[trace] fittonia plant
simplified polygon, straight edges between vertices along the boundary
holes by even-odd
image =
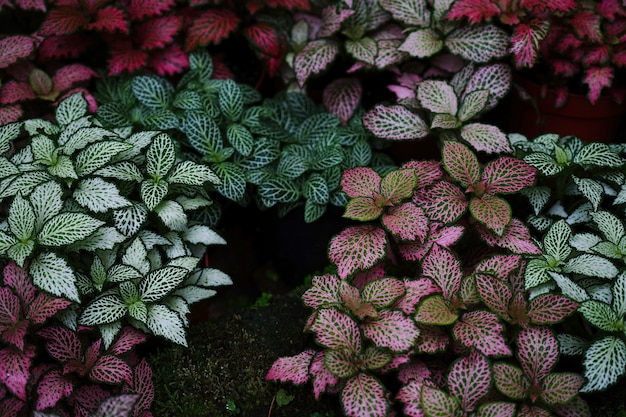
[[[207,166],[180,160],[173,141],[167,134],[156,131],[143,131],[132,134],[129,129],[106,130],[87,111],[87,103],[79,93],[62,101],[56,111],[56,123],[35,119],[4,126],[0,131],[2,152],[8,151],[13,140],[24,138],[23,145],[13,156],[1,158],[0,200],[8,206],[8,215],[0,230],[0,255],[26,267],[37,287],[51,294],[64,297],[75,303],[65,319],[69,326],[80,324],[99,327],[107,348],[120,330],[123,322],[184,345],[187,305],[215,294],[209,287],[231,283],[230,279],[219,271],[198,266],[208,245],[226,243],[211,228],[193,221],[193,210],[211,204],[204,190],[205,182],[218,183],[217,177]]]
[[[260,94],[249,86],[226,79],[212,79],[213,61],[205,51],[190,55],[190,69],[176,86],[157,76],[138,76],[131,79],[107,79],[100,85],[98,97],[102,104],[97,114],[106,125],[166,130],[180,139],[189,158],[202,161],[210,166],[222,182],[214,188],[218,193],[231,200],[245,204],[254,199],[261,208],[280,207],[280,215],[299,205],[305,205],[305,221],[312,222],[323,214],[328,204],[341,205],[345,203],[345,197],[338,188],[342,170],[356,166],[370,165],[385,169],[392,165],[389,159],[372,151],[370,134],[362,127],[353,97],[336,97],[330,91],[325,100],[340,117],[329,113],[303,94],[291,93],[261,102]]]

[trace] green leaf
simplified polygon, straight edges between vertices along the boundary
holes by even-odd
[[[195,73],[197,73],[201,82],[205,82],[211,79],[211,77],[213,70],[213,63],[211,58],[208,52],[204,49],[200,49],[192,52],[189,56],[189,66],[191,70]]]
[[[215,121],[208,117],[202,117],[193,113],[189,113],[185,119],[182,128],[183,132],[187,135],[188,140],[192,147],[202,155],[211,155],[217,152],[223,148],[223,142],[219,127]]]
[[[240,124],[234,123],[230,123],[226,129],[226,137],[229,143],[241,154],[247,156],[252,152],[254,139],[251,132],[247,128]]]
[[[119,191],[116,186],[97,177],[92,178],[88,178],[79,182],[73,196],[77,203],[93,212],[99,213],[103,213],[111,209],[117,209],[129,206],[131,204],[125,197],[121,196]]]
[[[241,167],[231,162],[222,162],[212,166],[215,173],[220,179],[221,183],[216,186],[217,191],[224,196],[234,201],[241,201],[244,197],[246,189],[246,177],[245,173]]]
[[[155,335],[162,336],[171,341],[187,347],[187,343],[185,337],[185,331],[182,320],[178,314],[170,310],[166,307],[162,305],[157,304],[148,306],[148,311],[147,326]]]
[[[424,385],[422,389],[421,396],[422,409],[428,417],[454,417],[460,415],[461,411],[461,407],[457,398],[446,393],[436,388]]]
[[[163,109],[168,108],[172,100],[172,95],[173,87],[165,80],[151,75],[135,76],[131,83],[133,93],[142,104],[152,109]]]
[[[88,104],[81,93],[74,93],[60,102],[55,111],[55,118],[60,125],[66,125],[73,121],[78,119],[87,113]]]
[[[153,210],[163,199],[167,195],[169,188],[168,183],[164,181],[155,182],[151,180],[146,180],[141,183],[140,190],[141,198],[144,203],[149,210]]]
[[[176,165],[171,173],[167,178],[168,183],[173,183],[189,185],[202,186],[208,181],[213,184],[219,184],[221,179],[207,166],[202,164],[198,164],[191,161],[182,161]]]
[[[284,178],[274,178],[265,182],[258,187],[258,192],[261,197],[268,200],[283,203],[288,203],[297,201],[300,196],[300,191],[298,187],[294,182]]]
[[[445,300],[443,296],[437,294],[426,298],[420,303],[415,314],[415,321],[422,324],[427,324],[440,326],[449,325],[457,321],[458,317],[459,317],[457,313],[451,310],[449,303]]]
[[[314,174],[310,175],[308,179],[304,183],[302,187],[302,191],[305,198],[313,203],[318,204],[327,204],[329,199],[328,187],[323,177],[319,174]]]
[[[231,123],[239,120],[243,113],[243,96],[240,88],[235,81],[226,78],[220,86],[219,95],[219,106],[222,113]]]
[[[42,229],[37,236],[37,239],[40,244],[50,246],[60,246],[69,245],[90,235],[94,232],[105,223],[83,213],[76,213],[64,212],[53,217],[45,223]]]
[[[123,318],[128,309],[126,304],[121,300],[119,296],[111,294],[96,299],[86,306],[79,320],[82,325],[86,326],[90,326],[113,323]]]
[[[173,167],[176,159],[176,155],[173,141],[169,135],[162,133],[155,136],[147,151],[147,165],[146,170],[154,179],[158,180],[165,177]]]
[[[202,102],[200,94],[198,92],[191,90],[184,90],[177,93],[173,101],[172,106],[176,108],[187,110],[198,110],[202,108]]]
[[[321,217],[326,211],[327,204],[319,204],[314,202],[308,199],[305,203],[305,209],[304,218],[306,223],[311,223],[315,221]]]
[[[19,193],[14,199],[9,209],[8,221],[9,229],[17,239],[24,241],[31,239],[35,230],[36,215],[33,207],[29,201],[24,199]]]
[[[34,285],[43,290],[51,294],[61,297],[65,297],[75,302],[79,302],[79,297],[78,290],[76,286],[76,279],[73,268],[68,265],[67,261],[55,254],[50,252],[44,252],[35,257],[30,264],[28,272],[32,276]]]

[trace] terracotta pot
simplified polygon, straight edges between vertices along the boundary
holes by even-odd
[[[540,86],[526,78],[516,77],[515,82],[533,98],[529,100],[523,100],[518,91],[513,91],[511,99],[512,109],[510,131],[523,134],[530,139],[545,133],[556,133],[562,136],[573,135],[578,137],[587,142],[591,141],[608,143],[613,141],[620,126],[622,116],[625,110],[624,105],[616,103],[608,96],[601,96],[596,104],[592,105],[585,95],[569,93],[567,103],[560,109],[554,108],[555,92],[549,89],[545,97],[540,97]]]

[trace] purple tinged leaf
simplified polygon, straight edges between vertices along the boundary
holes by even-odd
[[[440,295],[434,295],[426,298],[418,305],[414,320],[421,324],[427,324],[441,326],[452,324],[458,319],[458,315],[456,311],[452,311],[448,301]]]
[[[589,407],[587,403],[579,396],[575,396],[572,400],[565,404],[559,404],[551,407],[554,412],[560,417],[587,417],[591,416],[591,412]]]
[[[36,43],[34,38],[28,36],[18,35],[13,35],[0,40],[0,68],[5,68],[21,59],[29,56],[36,48]]]
[[[463,278],[462,280],[460,289],[457,295],[460,300],[465,307],[476,305],[482,302],[476,284],[475,275],[470,275]]]
[[[359,361],[356,356],[355,352],[348,349],[341,349],[337,350],[330,350],[326,352],[325,359],[325,366],[332,374],[339,378],[349,378],[357,374],[360,370]]]
[[[108,398],[102,402],[93,417],[122,416],[130,416],[132,413],[133,407],[139,396],[132,394],[123,394]]]
[[[532,240],[528,228],[518,219],[512,218],[508,225],[501,236],[499,236],[489,230],[482,224],[476,224],[476,227],[481,237],[488,245],[500,247],[507,249],[516,254],[532,254],[537,255],[541,254],[541,250]]]
[[[80,361],[81,357],[81,345],[76,332],[70,330],[64,327],[55,326],[53,327],[47,327],[39,331],[38,334],[46,339],[46,348],[52,357],[61,362],[67,362],[71,360],[75,360]]]
[[[363,366],[367,369],[373,370],[382,368],[390,363],[392,359],[392,355],[388,351],[381,349],[377,347],[369,346],[365,351],[360,357],[360,360]]]
[[[366,285],[362,292],[363,301],[372,303],[377,308],[384,308],[389,306],[397,299],[405,293],[405,286],[403,281],[399,279],[386,277],[386,278],[378,279],[371,282]]]
[[[424,138],[429,132],[428,127],[420,116],[412,112],[405,107],[400,105],[385,106],[381,105],[377,105],[365,114],[362,119],[364,126],[376,136],[381,138],[393,140],[410,140]]]
[[[542,326],[540,327],[529,327],[520,331],[517,341],[518,349],[517,356],[525,375],[531,380],[541,381],[550,373],[556,364],[559,352],[557,340],[552,331],[549,327]]]
[[[338,46],[334,41],[324,39],[316,40],[309,43],[295,56],[294,65],[294,70],[300,87],[303,87],[305,83],[311,75],[317,74],[328,67],[330,63],[334,60],[339,50]]]
[[[429,230],[428,219],[425,213],[424,209],[412,203],[407,203],[392,207],[382,216],[382,223],[392,234],[403,240],[417,241],[422,242],[426,239]]]
[[[462,410],[458,399],[436,388],[426,385],[424,385],[421,393],[422,407],[427,416],[448,417],[455,417],[461,414]]]
[[[405,416],[414,417],[427,417],[422,407],[421,394],[423,383],[417,380],[413,380],[401,387],[396,396],[396,400],[400,401],[404,406],[403,411]]]
[[[309,307],[317,310],[320,306],[336,304],[341,302],[339,295],[339,286],[342,281],[334,275],[328,274],[321,276],[314,276],[312,280],[312,285],[302,296],[303,302]]]
[[[446,329],[439,326],[420,325],[419,328],[421,333],[416,346],[417,352],[432,354],[446,351],[450,342],[450,338]]]
[[[353,220],[361,221],[363,222],[377,219],[384,211],[383,207],[377,205],[374,199],[369,197],[355,197],[348,201],[346,205],[343,217]]]
[[[522,400],[526,398],[530,387],[530,383],[524,375],[523,371],[519,368],[510,364],[501,362],[493,364],[493,371],[495,386],[501,393],[514,400]]]
[[[130,384],[132,383],[132,378],[133,374],[130,366],[120,358],[110,355],[104,355],[99,358],[91,369],[89,375],[92,380],[105,383],[116,384],[124,381]]]
[[[406,199],[410,198],[417,183],[413,169],[398,169],[390,172],[383,177],[380,184],[380,194],[388,199],[391,203],[395,205]]]
[[[386,393],[383,385],[374,377],[364,373],[360,373],[348,380],[344,388],[341,393],[341,401],[346,417],[360,417],[364,416],[377,417],[386,417],[390,407],[390,405],[386,398]]]
[[[328,387],[334,387],[339,381],[339,379],[331,373],[324,364],[326,352],[318,352],[314,356],[310,366],[310,373],[313,377],[313,385],[315,398],[319,400],[321,394],[325,392]]]
[[[516,193],[526,187],[531,187],[534,183],[537,170],[521,159],[510,157],[501,157],[488,163],[483,169],[482,178],[486,184],[486,192],[494,194]]]
[[[133,392],[139,394],[140,397],[135,405],[135,414],[136,416],[141,414],[142,417],[150,417],[140,413],[143,411],[148,411],[151,407],[152,402],[154,398],[153,371],[145,358],[144,358],[135,366],[134,373],[134,379]]]
[[[356,108],[360,102],[362,94],[362,86],[360,82],[357,78],[341,78],[333,81],[327,85],[323,92],[323,102],[329,112],[337,116],[340,120],[342,125],[346,125],[348,121],[353,115]]]
[[[365,271],[361,271],[356,273],[352,281],[352,285],[353,285],[361,290],[363,290],[368,283],[377,279],[383,278],[386,274],[384,262],[380,262],[372,268]]]
[[[414,280],[404,279],[404,288],[405,292],[403,297],[399,301],[394,304],[393,308],[402,310],[406,315],[411,315],[415,312],[417,304],[425,297],[431,294],[441,292],[440,288],[431,280],[427,278],[421,278]]]
[[[344,305],[350,309],[354,315],[356,315],[359,319],[363,319],[366,317],[377,317],[378,313],[371,303],[367,302],[363,302],[359,289],[349,284],[345,280],[341,282],[339,291],[341,299]]]
[[[443,145],[442,156],[443,165],[446,170],[462,187],[467,188],[476,183],[481,179],[481,167],[475,154],[466,146],[458,142],[445,141]]]
[[[455,116],[458,110],[458,102],[457,97],[452,86],[447,83],[447,82],[439,80],[425,80],[418,84],[417,91],[417,97],[423,107],[437,114],[445,114]]]
[[[469,356],[464,357],[454,363],[448,376],[448,385],[450,390],[450,394],[460,400],[461,407],[465,413],[474,411],[478,403],[490,390],[491,376],[490,364],[486,357],[473,350]]]
[[[130,326],[125,326],[120,332],[117,338],[113,343],[108,350],[115,355],[120,355],[130,351],[134,347],[146,341],[148,335]]]
[[[53,370],[45,374],[42,378],[37,387],[37,392],[38,396],[36,406],[36,410],[42,410],[50,407],[54,407],[60,399],[67,397],[73,392],[73,382],[63,376],[58,368]]]
[[[21,350],[25,349],[24,348],[24,339],[28,331],[29,323],[27,320],[23,320],[16,323],[7,326],[2,333],[2,340],[11,345],[15,346]],[[4,326],[6,325],[0,325],[0,331]]]
[[[405,316],[401,311],[392,311],[384,310],[379,312],[378,319],[366,322],[361,325],[365,337],[369,338],[379,347],[386,347],[395,352],[400,352],[409,350],[413,345],[416,339],[419,335],[419,330],[411,318]]]
[[[460,262],[450,250],[439,245],[435,244],[427,256],[422,264],[422,275],[431,279],[442,289],[444,298],[451,300],[452,296],[460,289],[461,281],[463,274]]]
[[[503,336],[504,329],[502,325],[495,314],[485,311],[471,311],[463,315],[455,324],[453,330],[454,337],[465,346],[475,348],[486,356],[507,356],[512,354],[511,350]]]
[[[500,280],[507,282],[511,273],[520,267],[522,258],[518,255],[495,255],[480,260],[477,265],[474,266],[474,273],[485,273],[492,274]]]
[[[280,358],[276,360],[268,371],[265,377],[266,380],[273,380],[285,382],[291,382],[297,385],[305,383],[309,380],[309,367],[316,352],[313,350],[306,350],[294,356]]]
[[[475,274],[476,283],[480,296],[487,307],[507,322],[511,322],[511,317],[509,313],[509,304],[512,297],[512,293],[510,287],[504,282],[488,274],[477,273],[479,274]]]
[[[355,10],[349,9],[344,9],[338,12],[336,6],[327,6],[322,11],[322,25],[319,30],[316,36],[323,37],[327,37],[332,35],[340,29],[342,22],[355,13]]]
[[[424,244],[412,242],[399,242],[399,248],[404,258],[411,261],[422,260],[430,250],[431,247],[435,244],[445,247],[449,247],[456,243],[460,238],[465,230],[462,225],[443,226],[439,223],[435,222],[430,222],[430,232]]]
[[[349,227],[331,239],[329,247],[329,258],[338,268],[338,274],[340,278],[344,279],[356,271],[368,269],[372,267],[386,255],[385,249],[387,244],[387,238],[384,230],[375,226],[369,225]]]
[[[401,168],[409,168],[414,170],[417,182],[415,188],[417,189],[432,185],[436,181],[443,178],[443,171],[441,167],[441,163],[438,161],[428,161],[412,160],[402,165]]]
[[[424,189],[419,190],[415,193],[413,201],[424,209],[427,215],[431,220],[446,224],[452,223],[456,221],[466,212],[468,205],[467,199],[462,191],[455,185],[446,181],[440,181]]]
[[[357,167],[344,171],[341,181],[342,190],[349,198],[366,197],[373,198],[376,194],[380,193],[380,187],[382,179],[380,175],[370,167]]]
[[[532,405],[522,404],[518,412],[517,417],[553,417],[551,412],[543,408]]]
[[[568,316],[574,313],[580,304],[564,296],[555,294],[543,294],[532,299],[529,304],[528,309],[528,316],[533,324],[542,325],[552,325],[560,322]]]
[[[319,343],[330,349],[348,349],[359,353],[361,349],[361,334],[357,323],[349,316],[334,309],[328,308],[322,308],[318,313],[312,326],[311,330],[316,333],[316,338]]]
[[[35,355],[35,348],[31,345],[27,345],[24,351],[18,349],[10,346],[0,350],[0,383],[3,383],[13,395],[23,401],[27,401],[26,387],[31,375],[30,368],[32,360]]]
[[[515,417],[516,405],[515,403],[506,402],[500,401],[502,402],[493,402],[481,405],[478,410],[476,417]]]
[[[581,375],[573,373],[552,373],[541,381],[541,386],[542,390],[541,397],[547,404],[551,405],[564,404],[573,399],[579,392],[585,381]]]
[[[405,384],[412,380],[416,380],[422,382],[426,380],[431,378],[431,373],[429,368],[427,364],[422,361],[414,359],[409,363],[405,364],[400,367],[398,373],[398,379]]]
[[[470,200],[469,207],[470,212],[474,218],[485,225],[488,229],[492,231],[498,236],[502,236],[506,227],[512,219],[512,209],[507,201],[499,197],[489,194],[485,194],[480,197],[475,197]]]
[[[20,268],[15,262],[10,261],[4,269],[4,284],[13,289],[15,293],[20,299],[25,306],[31,304],[35,297],[36,289],[26,271],[24,268]]]
[[[6,325],[10,326],[17,323],[20,319],[21,311],[20,301],[16,295],[7,287],[0,287],[0,330]]]
[[[368,36],[364,36],[355,40],[347,39],[344,44],[346,52],[356,59],[370,65],[374,65],[376,57],[378,53],[378,46],[375,40]]]
[[[70,306],[73,302],[62,298],[54,297],[42,292],[40,292],[30,305],[28,309],[27,318],[34,324],[42,324],[49,318],[53,316],[58,312]]]

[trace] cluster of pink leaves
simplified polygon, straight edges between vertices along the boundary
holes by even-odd
[[[307,323],[306,330],[313,332],[322,350],[307,350],[297,355],[278,359],[268,372],[267,379],[300,384],[311,381],[317,398],[324,392],[339,393],[346,416],[372,415],[384,417],[394,415],[393,401],[403,406],[404,414],[410,416],[455,416],[475,413],[479,416],[550,415],[589,416],[588,406],[577,395],[584,381],[580,375],[553,373],[559,346],[550,327],[576,311],[578,303],[559,295],[542,295],[530,301],[524,287],[524,262],[521,254],[539,252],[522,223],[511,217],[510,210],[501,209],[507,202],[497,194],[517,192],[534,182],[534,172],[522,161],[504,155],[482,167],[465,145],[446,141],[443,150],[443,165],[435,161],[412,161],[382,177],[369,168],[357,168],[346,171],[342,179],[342,189],[350,198],[344,216],[369,223],[349,227],[331,239],[328,256],[337,267],[337,275],[317,276],[303,296],[303,302],[314,310]],[[484,246],[478,259],[462,261],[454,248],[465,234],[473,246]],[[379,376],[395,371],[402,387],[394,394],[386,388]],[[490,206],[489,215],[482,216],[483,206]]]
[[[616,69],[626,67],[626,10],[620,0],[603,0],[588,2],[579,2],[572,0],[562,0],[554,1],[540,0],[513,2],[506,0],[459,0],[454,3],[446,17],[455,20],[468,19],[472,24],[496,19],[512,28],[512,33],[510,49],[516,66],[522,68],[530,68],[540,61],[546,63],[557,76],[569,81],[579,76],[588,88],[588,99],[595,104],[604,90],[612,87]],[[558,85],[556,107],[562,106],[567,98],[567,85]],[[624,93],[621,89],[613,88],[608,90],[616,99],[622,100]]]
[[[71,302],[62,298],[54,297],[36,289],[27,273],[14,263],[9,263],[4,270],[4,281],[0,288],[0,415],[7,417],[19,417],[35,411],[52,411],[64,416],[85,417],[97,410],[101,402],[112,395],[123,393],[138,394],[134,407],[134,417],[151,417],[149,410],[153,397],[152,372],[145,359],[139,360],[132,349],[146,339],[144,334],[130,327],[122,329],[119,336],[108,348],[104,349],[100,338],[93,338],[93,332],[85,328],[77,332],[53,322],[53,316],[70,306]]]

